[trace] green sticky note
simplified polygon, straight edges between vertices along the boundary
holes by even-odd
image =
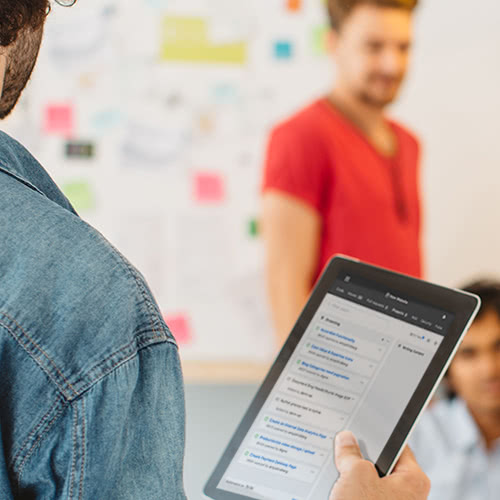
[[[327,49],[328,47],[327,43],[329,30],[330,28],[326,25],[317,26],[313,29],[312,36],[312,47],[314,55],[323,55],[327,53]]]
[[[77,212],[82,212],[94,209],[96,205],[95,194],[89,182],[83,180],[81,181],[74,181],[63,184],[62,189],[63,192],[69,200]]]
[[[251,219],[249,222],[249,226],[248,228],[250,236],[255,237],[257,237],[259,234],[259,224],[257,219]]]

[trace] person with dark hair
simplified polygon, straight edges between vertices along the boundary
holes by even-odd
[[[464,289],[481,297],[482,303],[481,310],[458,350],[445,378],[447,397],[433,405],[423,416],[414,433],[411,442],[417,457],[431,480],[432,486],[429,498],[433,500],[485,500],[498,498],[500,487],[500,282],[488,281],[480,281],[467,285]]]
[[[185,499],[183,479],[184,429],[184,401],[183,384],[177,346],[143,278],[136,269],[95,230],[82,220],[43,168],[21,144],[0,131],[0,499],[130,500]],[[0,79],[3,89],[0,100],[0,117],[6,117],[15,106],[35,66],[49,4],[47,0],[0,0]]]
[[[23,146],[0,131],[0,427],[0,500],[184,500],[183,467],[185,421],[183,384],[177,346],[142,275],[95,230],[82,220],[43,168]],[[3,118],[12,111],[34,68],[42,38],[44,21],[50,5],[44,0],[0,0],[0,110]],[[348,433],[337,437],[336,459],[341,475],[331,496],[331,500],[384,500],[397,497],[402,500],[423,500],[428,490],[428,482],[409,451],[405,452],[393,476],[384,482],[379,478],[373,465],[363,460],[354,437]],[[58,0],[62,4],[71,5],[75,0]]]
[[[344,254],[378,265],[418,277],[422,274],[420,239],[420,199],[418,183],[419,143],[411,132],[386,116],[386,109],[397,97],[407,72],[412,44],[412,22],[417,0],[328,0],[328,10],[331,24],[330,49],[336,67],[336,80],[329,95],[318,100],[275,128],[270,138],[263,180],[263,204],[262,223],[267,255],[267,279],[276,332],[281,344],[286,338],[322,269],[334,254]]]
[[[13,2],[9,0],[0,0],[0,47],[4,47],[0,52],[0,76],[1,86],[0,119],[7,117],[15,106],[17,101],[28,81],[35,65],[43,33],[43,25],[46,16],[50,9],[49,0],[17,0]],[[23,36],[19,36],[22,32]]]

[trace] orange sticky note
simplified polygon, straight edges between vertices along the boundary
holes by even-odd
[[[74,128],[74,111],[72,106],[68,104],[51,104],[46,107],[44,119],[44,131],[48,134],[61,134],[65,136],[71,136]]]
[[[193,337],[190,322],[188,316],[185,314],[176,314],[172,315],[165,315],[164,318],[166,323],[177,342],[181,345],[187,345],[192,343]]]
[[[197,202],[202,203],[219,203],[224,201],[226,196],[225,183],[223,176],[219,173],[215,172],[196,173],[194,180],[194,197]]]
[[[302,7],[302,0],[287,0],[287,6],[288,10],[293,11],[299,11]]]

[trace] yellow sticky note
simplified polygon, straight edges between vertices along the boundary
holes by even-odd
[[[245,41],[222,44],[215,44],[211,42],[208,36],[208,29],[207,22],[204,18],[192,17],[180,17],[168,16],[164,19],[163,32],[163,40],[161,54],[162,59],[166,61],[196,62],[213,63],[245,64],[247,57],[247,44]]]

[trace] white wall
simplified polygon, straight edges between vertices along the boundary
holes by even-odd
[[[32,83],[12,118],[2,126],[26,144],[62,185],[70,185],[87,206],[80,213],[120,247],[146,275],[165,313],[186,319],[192,335],[181,348],[187,359],[267,359],[273,350],[263,282],[261,241],[248,236],[248,220],[257,215],[263,152],[269,127],[331,86],[332,63],[312,46],[312,31],[326,23],[321,0],[305,0],[302,12],[287,13],[284,0],[80,0],[71,10],[54,7],[47,24],[46,37]],[[424,145],[423,180],[426,218],[425,251],[429,278],[455,286],[476,275],[500,275],[500,238],[496,232],[500,202],[500,142],[497,137],[500,102],[497,93],[500,88],[500,2],[496,0],[423,0],[418,14],[414,65],[403,96],[392,112],[420,134]],[[178,15],[203,16],[213,37],[247,42],[249,54],[245,65],[174,63],[160,60],[165,17]],[[73,139],[94,142],[97,154],[90,160],[70,160],[64,155],[66,136],[44,130],[47,108],[53,104],[68,104],[74,111]],[[193,178],[207,170],[222,177],[227,191],[223,201],[215,206],[199,204],[193,197]],[[277,61],[272,53],[275,41],[284,39],[293,43],[293,58]],[[148,153],[152,149],[164,159],[164,164],[148,164]],[[130,158],[131,143],[138,155]]]
[[[455,286],[478,276],[500,276],[500,95],[500,31],[497,26],[500,15],[500,2],[493,0],[424,0],[417,19],[416,48],[413,70],[402,100],[395,109],[396,113],[421,134],[425,149],[423,179],[426,220],[425,234],[428,276],[435,281]]]

